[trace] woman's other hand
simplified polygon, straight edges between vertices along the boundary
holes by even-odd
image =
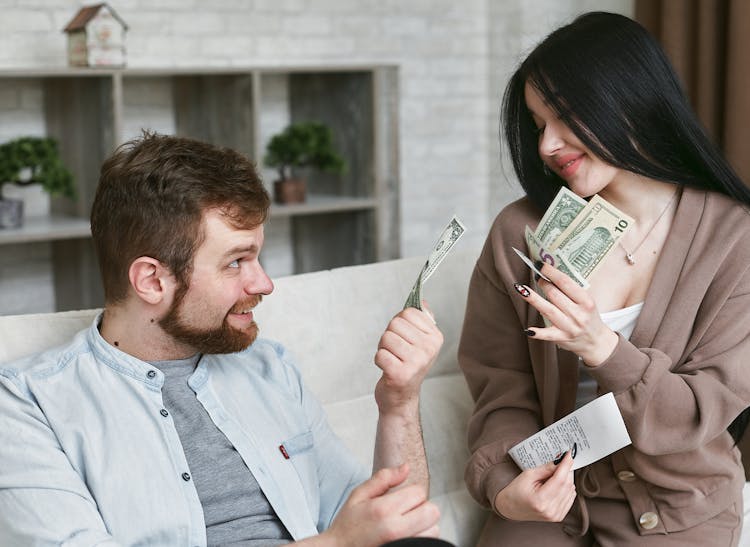
[[[547,327],[530,327],[525,331],[527,335],[543,340],[554,342],[560,347],[574,353],[583,359],[585,364],[592,367],[600,365],[611,355],[618,343],[618,335],[603,323],[594,301],[588,293],[564,273],[546,263],[541,271],[550,281],[539,278],[539,288],[546,294],[546,299],[524,285],[516,285],[516,290],[523,297],[547,319],[551,325]]]
[[[497,495],[494,501],[495,510],[501,515],[508,519],[521,521],[537,521],[560,522],[569,511],[575,499],[576,493],[572,472],[573,458],[569,450],[558,465],[551,462],[538,467],[525,470],[501,491]]]

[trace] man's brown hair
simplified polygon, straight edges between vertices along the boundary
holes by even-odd
[[[146,133],[141,137],[123,144],[103,163],[91,215],[91,230],[100,268],[107,304],[121,301],[126,297],[129,285],[128,272],[131,262],[141,256],[149,256],[158,260],[170,269],[180,285],[185,286],[189,281],[194,253],[203,240],[202,215],[205,210],[215,208],[225,213],[230,221],[239,228],[253,228],[262,224],[267,217],[270,200],[253,163],[236,151],[186,138]]]

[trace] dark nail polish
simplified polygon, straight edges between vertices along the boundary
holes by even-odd
[[[525,329],[524,332],[526,335],[531,337],[535,336],[536,332],[530,329]]]
[[[571,450],[571,454],[573,459],[576,457],[577,453],[577,442],[574,442],[573,446]]]
[[[561,453],[559,453],[553,460],[554,465],[558,465],[563,459],[565,455],[565,452]]]
[[[525,285],[523,285],[518,283],[514,283],[514,287],[515,289],[521,296],[526,297],[530,296],[530,289]]]
[[[540,260],[534,263],[534,265],[537,269],[541,271],[542,267],[543,269],[544,262]]]

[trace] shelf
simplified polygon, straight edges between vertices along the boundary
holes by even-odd
[[[14,229],[0,229],[0,245],[68,239],[90,238],[90,225],[88,219],[66,216],[54,215],[49,217],[33,217],[25,219],[22,227]],[[276,218],[375,209],[377,203],[375,198],[363,198],[322,195],[308,195],[307,201],[303,203],[286,205],[272,204],[269,216]]]
[[[335,147],[349,168],[341,176],[313,170],[305,175],[310,189],[306,203],[270,206],[270,219],[279,219],[273,257],[286,273],[298,273],[397,258],[399,253],[398,68],[393,64],[325,63],[324,64],[188,67],[0,69],[0,127],[30,126],[58,141],[63,161],[75,177],[77,198],[53,201],[50,218],[29,218],[21,229],[0,229],[0,246],[49,241],[57,311],[102,306],[103,294],[88,219],[98,183],[101,165],[119,145],[135,137],[144,128],[232,148],[255,162],[263,179],[273,175],[263,163],[267,141],[290,123],[316,121],[331,127]]]
[[[25,218],[23,226],[11,229],[7,228],[0,228],[0,245],[25,243],[57,240],[87,238],[91,236],[89,219],[75,217],[54,215],[49,217],[33,217]]]
[[[30,69],[22,68],[6,68],[0,69],[0,78],[94,77],[119,75],[125,77],[194,75],[198,74],[211,75],[219,75],[223,74],[238,75],[254,72],[270,74],[348,72],[363,71],[368,72],[381,68],[388,69],[396,67],[391,63],[361,63],[334,62],[323,65],[317,63],[265,64],[258,64],[250,66],[217,66],[153,67],[149,66],[137,67],[72,67],[60,66],[42,67]]]
[[[377,202],[376,198],[367,198],[347,197],[328,195],[313,195],[308,194],[306,202],[302,203],[284,205],[272,204],[270,211],[270,217],[274,218],[307,215],[351,211],[358,211],[376,208]]]

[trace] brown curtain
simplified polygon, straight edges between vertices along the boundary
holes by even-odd
[[[694,108],[709,134],[722,149],[729,161],[743,180],[750,185],[750,0],[635,0],[635,18],[657,37],[663,46],[680,76]]]

